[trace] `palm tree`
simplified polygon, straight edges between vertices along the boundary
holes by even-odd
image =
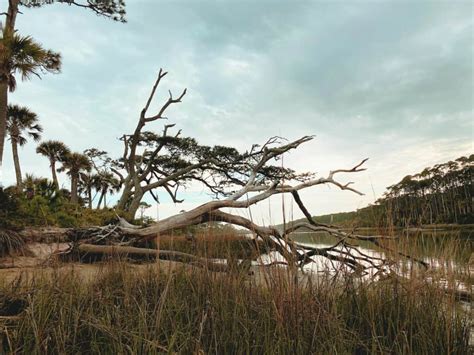
[[[26,145],[28,136],[37,142],[40,138],[40,134],[43,129],[38,123],[38,118],[36,114],[25,107],[21,107],[17,105],[9,105],[7,113],[7,131],[11,141],[12,147],[13,158],[15,169],[17,186],[20,190],[22,183],[22,176],[18,153],[18,145],[21,146]]]
[[[98,177],[98,186],[101,193],[99,199],[97,206],[97,210],[101,207],[102,201],[104,209],[107,205],[106,197],[108,193],[112,194],[121,190],[121,184],[119,180],[115,178],[113,174],[106,172],[102,172]]]
[[[36,192],[36,186],[40,178],[36,177],[34,174],[30,174],[26,173],[25,175],[25,179],[23,181],[23,185],[25,189],[27,198],[28,198],[32,199]]]
[[[56,163],[63,161],[68,154],[70,154],[70,149],[63,143],[59,141],[51,140],[47,140],[49,141],[45,141],[38,145],[36,152],[48,158],[50,163],[50,166],[52,173],[53,182],[57,190],[59,187],[58,179],[56,172]]]
[[[46,72],[59,73],[61,64],[61,57],[59,53],[44,49],[41,45],[28,36],[24,36],[6,29],[3,32],[3,36],[0,40],[0,169],[3,160],[4,142],[6,134],[8,102],[8,91],[13,92],[16,87],[16,80],[15,75],[20,74],[22,80],[30,79],[32,75],[40,77],[40,73]]]
[[[81,173],[79,183],[79,193],[85,193],[87,197],[88,207],[90,209],[92,209],[92,203],[100,189],[100,176],[95,174],[85,173]],[[97,192],[93,197],[92,195],[92,190],[95,189]]]
[[[58,195],[57,190],[52,182],[45,178],[37,177],[35,175],[26,173],[23,181],[23,185],[26,192],[26,196],[31,199],[33,196],[38,195],[43,197],[50,203],[57,199]]]
[[[57,171],[67,171],[67,173],[70,177],[71,181],[71,203],[78,203],[78,183],[81,171],[91,171],[92,166],[88,157],[80,153],[71,153],[67,155],[62,163],[62,167]]]

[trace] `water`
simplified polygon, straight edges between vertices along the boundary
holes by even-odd
[[[396,272],[399,276],[410,277],[414,271],[426,271],[421,265],[390,251],[395,250],[423,261],[430,266],[425,276],[439,285],[448,289],[458,290],[460,293],[474,293],[474,229],[465,229],[461,230],[421,230],[411,231],[401,230],[390,233],[397,239],[381,241],[386,249],[379,247],[368,241],[350,241],[351,249],[345,249],[341,246],[335,250],[343,250],[357,256],[363,255],[370,258],[381,259],[374,261],[380,265],[384,259],[398,260],[390,269]],[[325,248],[335,245],[338,239],[324,232],[304,232],[292,234],[291,238],[299,244],[320,248]],[[331,273],[335,274],[342,269],[348,270],[347,266],[336,261],[332,261],[322,256],[312,256],[313,262],[304,266],[304,270],[313,273]],[[275,252],[263,256],[256,262],[262,264],[269,264],[276,261],[284,261],[283,257]],[[358,262],[368,269],[362,275],[368,279],[377,273],[378,269],[373,267],[369,262],[360,261]],[[356,233],[364,235],[380,235],[376,230],[365,229]]]
[[[457,266],[465,265],[469,264],[469,261],[474,262],[472,255],[474,251],[474,229],[465,229],[463,230],[449,230],[397,231],[393,232],[397,239],[384,242],[388,247],[402,251],[413,256],[424,260],[434,266],[443,262],[450,262]],[[338,240],[326,233],[318,232],[304,232],[292,234],[292,239],[297,242],[317,247],[333,245]],[[365,241],[355,241],[354,244],[358,246],[362,250],[376,252],[384,252],[372,243]],[[369,229],[366,229],[356,232],[361,235],[379,235],[380,233],[375,230]]]
[[[428,230],[398,231],[394,233],[398,238],[387,242],[386,246],[403,252],[424,261],[430,265],[430,269],[434,271],[432,278],[436,280],[437,284],[449,288],[453,288],[463,292],[474,294],[474,229],[465,229],[461,230]],[[337,239],[326,233],[305,232],[292,235],[292,239],[301,244],[316,247],[327,247],[335,244]],[[368,255],[384,258],[388,256],[386,251],[379,248],[370,242],[356,241],[354,244],[356,248]],[[315,262],[307,265],[305,269],[315,272],[327,272],[332,266],[334,270],[334,265],[329,263],[325,258],[317,257]],[[460,302],[462,308],[472,313],[474,302]],[[368,229],[357,233],[359,234],[368,235],[378,235],[377,231]],[[470,334],[470,344],[474,346],[474,318]],[[454,280],[448,281],[448,275],[454,275]]]

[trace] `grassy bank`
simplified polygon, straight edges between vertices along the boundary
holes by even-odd
[[[406,284],[395,281],[356,284],[349,279],[339,285],[326,280],[316,283],[297,283],[283,271],[265,275],[268,282],[262,284],[241,274],[214,274],[196,270],[180,269],[168,273],[151,266],[142,272],[133,271],[125,264],[108,264],[91,282],[85,282],[73,272],[55,274],[52,278],[40,278],[1,286],[0,303],[2,351],[8,353],[40,354],[47,353],[82,353],[141,354],[148,353],[227,353],[286,354],[371,353],[464,354],[468,352],[469,325],[467,315],[458,311],[456,303],[436,287],[415,279]]]

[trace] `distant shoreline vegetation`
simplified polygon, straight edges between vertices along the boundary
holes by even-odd
[[[409,227],[426,228],[456,228],[456,224],[468,227],[474,225],[474,186],[473,182],[474,172],[474,154],[468,157],[464,156],[452,161],[426,168],[421,172],[414,175],[409,175],[405,177],[398,183],[388,187],[386,193],[372,205],[353,211],[314,216],[313,220],[320,223],[339,225],[345,227],[364,227],[383,228],[389,226],[411,228]],[[297,219],[294,223],[306,220],[304,219]]]

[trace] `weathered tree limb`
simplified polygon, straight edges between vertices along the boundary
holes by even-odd
[[[321,223],[317,223],[313,218],[312,216],[305,206],[299,195],[298,191],[292,191],[292,195],[294,200],[310,224],[317,227],[321,226],[330,228],[334,228],[336,226],[333,226]]]
[[[150,169],[148,163],[143,173],[137,170],[137,149],[140,144],[143,129],[146,124],[161,119],[167,119],[163,115],[168,108],[172,105],[181,102],[186,93],[186,89],[184,89],[180,96],[175,99],[170,91],[168,100],[164,103],[157,113],[147,117],[148,111],[157,89],[162,80],[168,73],[160,69],[150,94],[140,115],[137,125],[133,134],[128,137],[125,134],[122,139],[124,143],[124,152],[122,157],[123,165],[127,173],[125,177],[115,166],[113,172],[120,176],[123,184],[123,190],[122,195],[118,203],[118,208],[122,210],[127,210],[126,205],[132,197],[128,210],[134,214],[138,208],[140,202],[144,194],[152,189],[162,185],[167,182],[166,180],[157,186],[144,187],[142,184],[146,179]],[[158,147],[152,154],[154,158],[162,148]],[[172,126],[165,127],[165,136],[167,131]]]
[[[175,261],[205,268],[211,271],[224,272],[230,271],[227,264],[217,262],[212,260],[181,252],[175,251],[142,248],[118,246],[84,244],[80,244],[76,247],[82,256],[87,255],[105,255],[127,257],[142,257],[156,258],[162,260]]]
[[[137,226],[130,223],[123,218],[117,215],[118,221],[118,225],[121,227],[128,229],[133,229],[137,230],[141,228],[140,226]]]
[[[164,219],[158,223],[148,227],[134,231],[131,233],[143,238],[150,239],[154,238],[158,235],[168,232],[174,229],[182,228],[191,225],[203,223],[203,216],[209,213],[225,208],[245,209],[264,200],[274,195],[279,194],[292,193],[310,187],[322,184],[333,183],[339,186],[343,189],[347,189],[344,184],[340,184],[333,179],[334,172],[331,172],[328,177],[310,180],[304,183],[298,184],[294,186],[286,185],[279,187],[278,182],[274,182],[271,186],[265,186],[259,187],[251,185],[242,187],[246,194],[251,187],[255,190],[259,190],[264,189],[264,191],[257,194],[244,200],[240,200],[241,194],[236,194],[231,198],[221,200],[211,201],[189,211]],[[360,163],[354,168],[343,171],[354,172],[359,171]],[[124,229],[124,234],[128,233],[127,229]],[[288,147],[294,145],[286,145]],[[335,172],[342,172],[342,170]],[[354,189],[348,188],[352,191]]]

